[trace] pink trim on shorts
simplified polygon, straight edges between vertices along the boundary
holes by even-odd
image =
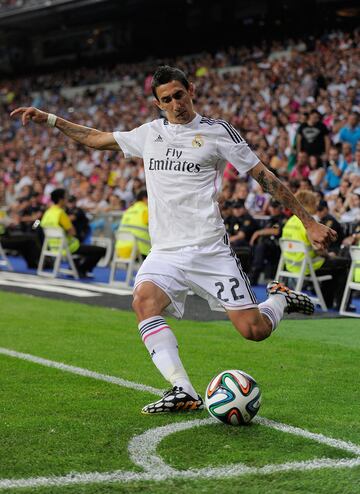
[[[144,343],[148,337],[153,335],[165,329],[169,329],[169,326],[165,325],[166,326],[160,326],[162,327],[158,328],[152,332],[150,333],[148,333],[144,336],[143,341]]]

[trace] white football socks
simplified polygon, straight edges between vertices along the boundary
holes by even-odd
[[[284,311],[287,305],[286,298],[282,295],[278,294],[274,294],[269,297],[265,302],[260,303],[258,307],[260,312],[264,315],[270,320],[272,327],[272,331],[274,331],[282,319],[284,314]]]
[[[164,378],[170,382],[174,386],[182,387],[185,392],[197,399],[198,395],[194,389],[184,368],[179,356],[177,340],[174,334],[165,321],[161,316],[155,316],[142,321],[138,326],[141,337],[152,358],[154,363]]]

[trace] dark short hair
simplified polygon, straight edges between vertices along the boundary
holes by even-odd
[[[279,208],[281,207],[281,203],[275,199],[272,198],[270,201],[270,206],[274,208]]]
[[[321,199],[318,204],[317,209],[318,211],[322,211],[326,208],[328,208],[328,205],[326,201],[322,199]]]
[[[147,191],[144,189],[143,189],[139,191],[136,196],[136,200],[139,201],[143,200],[143,199],[148,197]]]
[[[65,198],[66,193],[65,189],[61,188],[59,188],[53,190],[50,195],[51,199],[54,204],[58,204],[59,201]]]
[[[178,81],[188,90],[190,86],[189,80],[183,71],[175,67],[167,66],[169,65],[165,65],[157,68],[153,76],[151,86],[153,94],[157,100],[158,98],[156,88],[161,85],[166,84],[172,81]]]
[[[232,207],[235,208],[244,208],[245,206],[245,201],[243,199],[239,199],[234,202],[233,201]]]

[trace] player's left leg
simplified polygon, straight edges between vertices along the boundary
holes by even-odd
[[[136,278],[135,285],[133,306],[139,322],[139,331],[142,339],[156,367],[167,381],[171,383],[172,388],[166,392],[160,400],[149,404],[143,408],[142,413],[148,414],[186,410],[201,410],[203,406],[203,401],[192,385],[180,358],[176,336],[163,317],[165,309],[168,314],[181,318],[184,310],[184,306],[188,288],[181,271],[177,266],[172,255],[151,253],[142,265]]]

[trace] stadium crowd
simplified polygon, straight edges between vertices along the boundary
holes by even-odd
[[[360,31],[347,32],[332,32],[317,39],[264,43],[260,46],[231,48],[213,54],[207,53],[165,60],[59,72],[14,80],[0,80],[0,127],[2,138],[0,145],[0,206],[7,215],[5,226],[8,234],[31,232],[34,221],[40,218],[48,205],[52,190],[63,186],[73,198],[73,206],[84,212],[92,221],[97,215],[126,210],[133,202],[138,192],[145,187],[143,162],[139,159],[125,159],[120,153],[92,151],[68,139],[56,130],[33,126],[25,130],[18,119],[9,119],[10,112],[18,106],[35,106],[80,124],[104,130],[129,130],[160,115],[152,102],[151,74],[159,63],[168,63],[184,69],[196,84],[196,110],[206,116],[228,120],[238,130],[257,154],[293,191],[311,190],[316,192],[320,201],[317,214],[319,220],[339,230],[340,238],[337,248],[348,234],[360,230]],[[253,249],[261,236],[276,244],[284,221],[290,214],[263,192],[258,184],[236,174],[235,169],[228,163],[224,177],[223,190],[219,200],[231,242],[246,261],[246,252],[259,259]],[[65,96],[63,88],[93,85],[72,96]],[[252,281],[256,283],[263,266],[252,271]],[[105,85],[114,81],[120,83],[118,89]]]

